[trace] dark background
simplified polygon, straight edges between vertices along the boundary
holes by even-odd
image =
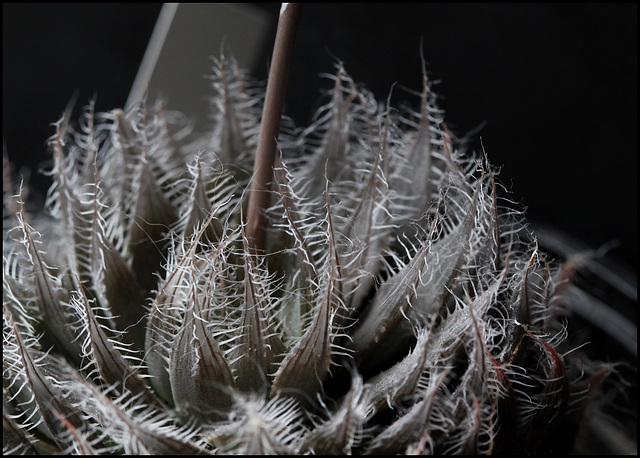
[[[527,206],[531,220],[551,224],[596,248],[613,240],[620,244],[610,253],[637,271],[637,4],[308,4],[304,6],[291,69],[286,112],[301,125],[308,122],[312,110],[318,106],[318,88],[330,87],[318,74],[331,71],[336,58],[343,60],[350,75],[384,100],[394,82],[415,90],[421,90],[420,42],[431,78],[442,81],[434,87],[441,96],[440,106],[446,110],[448,123],[460,136],[484,124],[471,143],[478,151],[481,138],[491,163],[502,168],[500,178],[515,200]],[[19,166],[36,167],[49,157],[44,142],[54,132],[50,124],[58,119],[75,90],[81,106],[97,93],[97,110],[103,111],[124,105],[162,4],[3,4],[3,135],[10,159]],[[256,77],[266,78],[271,42],[265,44],[264,57],[253,71]],[[254,4],[272,13],[275,28],[279,4]],[[34,184],[46,190],[46,179],[33,177]],[[396,86],[393,97],[400,102],[405,94]]]

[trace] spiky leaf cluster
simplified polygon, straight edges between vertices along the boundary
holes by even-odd
[[[3,411],[5,452],[143,454],[274,453],[371,454],[536,452],[568,445],[589,385],[577,377],[560,350],[564,336],[558,305],[561,275],[536,248],[520,241],[521,215],[499,197],[495,174],[485,158],[466,155],[446,128],[425,74],[418,110],[399,110],[379,101],[349,78],[342,65],[337,66],[330,98],[306,129],[288,129],[280,136],[281,157],[274,171],[266,254],[247,250],[244,213],[259,122],[260,95],[240,72],[232,59],[221,57],[214,64],[212,131],[194,138],[185,133],[183,120],[159,104],[97,115],[90,104],[77,128],[66,112],[50,142],[53,153],[52,184],[45,214],[26,213],[21,197],[4,196],[11,223],[5,234],[3,293]]]

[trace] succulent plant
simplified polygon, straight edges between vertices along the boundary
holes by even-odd
[[[355,454],[544,452],[569,450],[589,400],[613,366],[587,363],[567,345],[562,301],[568,270],[550,260],[521,234],[527,230],[523,215],[502,191],[486,156],[469,154],[447,129],[425,71],[418,109],[395,109],[355,83],[338,62],[331,96],[307,129],[283,125],[268,204],[263,246],[254,246],[246,218],[261,123],[262,90],[240,71],[232,57],[221,55],[213,65],[212,130],[206,135],[190,137],[184,117],[166,110],[163,103],[141,103],[130,112],[95,113],[91,102],[76,128],[67,109],[51,140],[54,163],[46,213],[28,213],[20,189],[17,201],[6,192],[3,293],[3,445],[5,453],[205,454],[212,453],[277,453]]]

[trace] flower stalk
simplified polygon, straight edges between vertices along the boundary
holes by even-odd
[[[251,185],[247,217],[247,229],[246,233],[249,243],[249,250],[256,252],[265,252],[265,240],[266,210],[270,202],[270,189],[272,181],[280,122],[285,100],[287,80],[296,32],[302,5],[298,3],[283,3],[280,13],[265,97],[260,131],[255,159],[253,180]]]

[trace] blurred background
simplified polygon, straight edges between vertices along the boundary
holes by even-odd
[[[527,207],[530,220],[554,226],[595,248],[611,242],[618,244],[609,254],[637,272],[637,4],[418,4],[305,4],[296,40],[285,112],[303,126],[322,101],[319,90],[331,85],[318,74],[332,72],[337,59],[343,61],[349,74],[383,100],[395,82],[394,101],[417,101],[401,88],[421,90],[421,52],[436,88],[449,125],[460,136],[474,131],[471,144],[476,151],[483,145],[491,162],[501,168],[500,179],[516,201]],[[9,157],[19,167],[39,168],[50,158],[45,143],[71,97],[77,92],[80,108],[97,94],[97,110],[104,111],[125,105],[163,4],[3,4],[3,138]],[[266,78],[280,3],[233,4],[247,14],[246,28],[226,19],[223,11],[215,9],[182,17],[190,35],[181,41],[176,53],[193,63],[175,64],[173,71],[202,83],[209,70],[208,54],[219,54],[219,36],[225,36],[232,50],[246,46],[250,49],[242,63],[258,78]],[[203,94],[184,95],[171,88],[162,91],[170,108],[179,109],[181,100],[189,97],[202,101]],[[33,175],[31,181],[44,192],[48,186],[47,178]]]

